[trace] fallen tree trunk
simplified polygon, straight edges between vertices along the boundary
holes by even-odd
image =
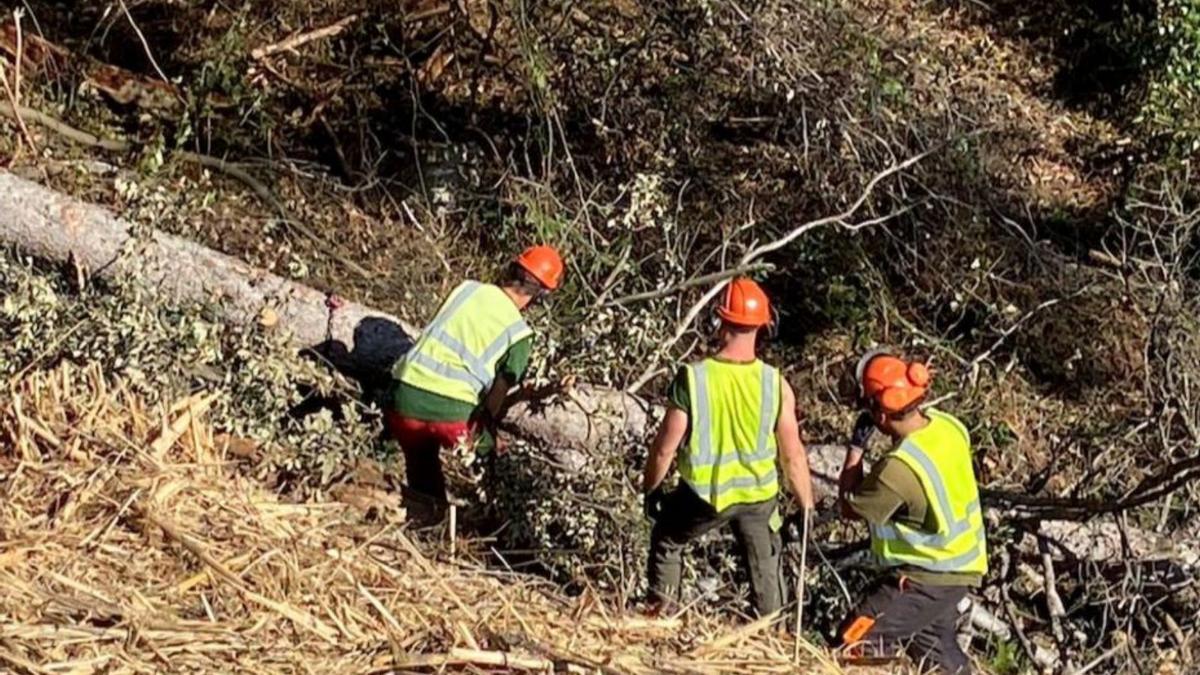
[[[173,304],[201,304],[212,308],[225,322],[285,331],[300,349],[311,350],[329,360],[334,367],[355,377],[384,374],[411,345],[418,331],[398,318],[354,302],[333,302],[325,293],[256,268],[232,257],[179,237],[155,230],[135,233],[133,226],[100,207],[91,205],[0,170],[0,241],[38,258],[58,262],[73,261],[91,275],[114,282],[136,286],[161,302]],[[644,433],[651,412],[642,400],[607,388],[579,387],[550,401],[521,402],[509,414],[516,431],[557,448],[588,452],[596,449],[605,439]]]

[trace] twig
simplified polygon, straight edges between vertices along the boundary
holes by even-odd
[[[846,209],[840,213],[808,222],[796,227],[785,236],[751,250],[740,261],[744,264],[786,246],[799,237],[811,230],[829,224],[842,223],[851,218],[866,201],[880,182],[893,175],[905,170],[918,163],[933,153],[936,149],[931,149],[914,156],[875,175],[868,183],[858,198]],[[870,224],[875,224],[879,221],[874,221]]]
[[[446,13],[450,10],[450,3],[444,3],[422,11],[414,12],[410,14],[405,14],[402,19],[404,23],[411,23],[434,17]]]
[[[436,655],[418,656],[388,668],[371,672],[385,673],[396,672],[395,668],[403,669],[421,667],[442,667],[454,665],[465,665],[491,666],[509,669],[544,671],[554,670],[554,661],[542,658],[517,655],[506,652],[452,648],[447,655]]]
[[[796,608],[794,634],[793,661],[799,665],[802,639],[803,615],[804,596],[807,567],[807,552],[810,526],[811,522],[811,509],[805,508],[800,561],[800,569],[796,585]]]
[[[1118,644],[1114,646],[1094,659],[1090,662],[1077,670],[1067,670],[1072,675],[1084,675],[1110,659],[1126,647],[1124,640],[1117,640]]]
[[[80,319],[66,331],[56,337],[51,341],[28,363],[19,371],[8,378],[7,385],[10,387],[19,381],[35,366],[50,353],[58,348],[61,344],[85,323],[85,319]]]
[[[6,75],[6,69],[2,60],[0,60],[0,81],[3,85],[6,95],[13,110],[17,111],[21,109],[19,92],[20,84],[20,74],[23,55],[22,35],[20,25],[20,14],[18,10],[14,10],[13,14],[15,23],[17,38],[17,52],[14,64],[14,82],[11,88]],[[12,116],[17,123],[25,142],[33,153],[37,155],[37,147],[21,114],[15,111]]]
[[[725,280],[740,275],[760,271],[773,271],[776,267],[770,263],[756,262],[693,278],[666,288],[626,296],[610,301],[609,305],[623,305],[635,302],[660,298],[670,295],[687,288],[704,285],[717,281]]]
[[[1000,553],[1001,563],[999,590],[1003,603],[1003,608],[1007,616],[1009,624],[1026,654],[1032,663],[1038,664],[1038,650],[1025,634],[1014,608],[1014,604],[1009,592],[1010,582],[1011,556],[1008,549],[1002,549]]]
[[[816,551],[822,562],[832,574],[848,606],[853,606],[853,600],[847,586],[841,576],[837,569],[825,554],[820,545],[814,546],[814,550]]]
[[[0,661],[4,661],[16,668],[21,669],[25,672],[32,673],[39,675],[48,675],[54,671],[45,670],[34,663],[17,655],[15,650],[9,645],[8,641],[3,641],[4,649],[0,649]]]
[[[455,559],[457,550],[457,506],[453,503],[449,505],[449,553],[451,560]]]
[[[708,642],[704,643],[692,650],[691,654],[698,656],[715,651],[734,644],[741,640],[754,635],[766,629],[776,623],[780,618],[780,611],[775,611],[752,622],[727,633],[722,636]]]
[[[596,308],[603,306],[609,294],[616,286],[616,281],[621,272],[623,271],[632,251],[632,244],[628,244],[624,248],[620,257],[600,287],[602,290],[591,307]]]
[[[1067,654],[1065,642],[1066,636],[1062,626],[1062,619],[1067,615],[1056,586],[1056,577],[1051,552],[1044,538],[1038,538],[1038,545],[1041,556],[1044,590],[1047,607],[1051,622],[1052,632],[1062,654]],[[1067,669],[1071,670],[1071,664],[1069,658],[1066,664]]]
[[[293,50],[307,43],[336,36],[361,18],[362,14],[352,14],[328,26],[310,31],[296,34],[278,42],[262,47],[256,48],[251,51],[251,57],[257,61],[280,52]]]
[[[1074,299],[1091,288],[1086,286],[1064,297],[1047,300],[1036,306],[1021,317],[1002,333],[987,349],[976,356],[969,363],[972,380],[974,380],[980,363],[987,359],[1015,332],[1023,325],[1039,313],[1064,301]]]
[[[171,87],[176,96],[181,103],[186,103],[179,92],[174,90],[174,86],[170,79],[167,77],[159,65],[154,56],[147,40],[140,28],[133,18],[124,0],[118,0],[120,6],[127,20],[139,39],[149,61],[162,81]]]
[[[21,98],[21,86],[22,64],[24,56],[23,33],[21,24],[21,20],[23,13],[21,9],[14,9],[12,13],[14,22],[14,28],[16,36],[16,52],[14,64],[14,79],[13,83],[14,103],[18,105]]]

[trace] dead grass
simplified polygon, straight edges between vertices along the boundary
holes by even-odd
[[[405,533],[402,512],[388,508],[377,522],[367,523],[358,509],[343,503],[285,503],[236,470],[233,454],[215,439],[203,416],[213,398],[203,392],[154,410],[117,383],[114,387],[98,369],[67,365],[14,382],[0,410],[0,467],[6,497],[0,505],[0,662],[27,672],[377,672],[417,670],[518,671],[767,673],[792,671],[792,642],[768,621],[737,627],[697,614],[654,620],[620,615],[594,592],[569,600],[530,578],[485,570],[468,562],[436,561],[420,551]],[[840,672],[824,653],[804,644],[801,668],[806,672]]]

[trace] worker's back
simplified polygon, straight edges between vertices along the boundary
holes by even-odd
[[[778,478],[776,466],[777,444],[774,432],[780,409],[781,385],[778,370],[758,360],[746,363],[731,362],[715,356],[688,366],[690,436],[679,462],[680,477],[703,499],[708,502],[719,512],[734,504],[759,502],[774,498],[778,492]]]
[[[447,298],[435,317],[422,333],[416,344],[397,366],[395,376],[401,382],[448,398],[473,403],[490,387],[495,375],[496,363],[514,343],[530,335],[532,331],[522,318],[520,311],[499,287],[474,281],[466,281],[458,286]]]
[[[900,461],[917,477],[922,488],[932,528],[914,528],[899,520],[888,524],[872,525],[872,549],[881,562],[889,566],[912,565],[929,571],[981,576],[987,573],[986,539],[977,485],[972,464],[969,432],[962,423],[950,415],[929,407],[924,413],[929,421],[927,426],[907,436],[887,457]]]

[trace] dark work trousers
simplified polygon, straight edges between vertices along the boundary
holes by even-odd
[[[751,504],[734,505],[719,513],[684,484],[666,497],[661,511],[652,528],[649,567],[648,574],[652,599],[669,604],[678,602],[682,573],[682,554],[689,542],[712,530],[727,524],[731,525],[745,564],[748,568],[755,609],[761,617],[782,607],[784,600],[780,558],[781,537],[770,528],[770,519],[777,506],[774,500]]]
[[[845,647],[845,633],[859,616],[873,619],[874,623],[860,639],[862,644],[848,647],[851,653],[860,653],[865,657],[894,655],[901,651],[907,653],[923,672],[936,667],[940,672],[952,675],[968,675],[971,671],[969,660],[957,643],[956,634],[957,606],[970,590],[964,586],[942,586],[923,584],[889,575],[858,605],[839,632]]]

